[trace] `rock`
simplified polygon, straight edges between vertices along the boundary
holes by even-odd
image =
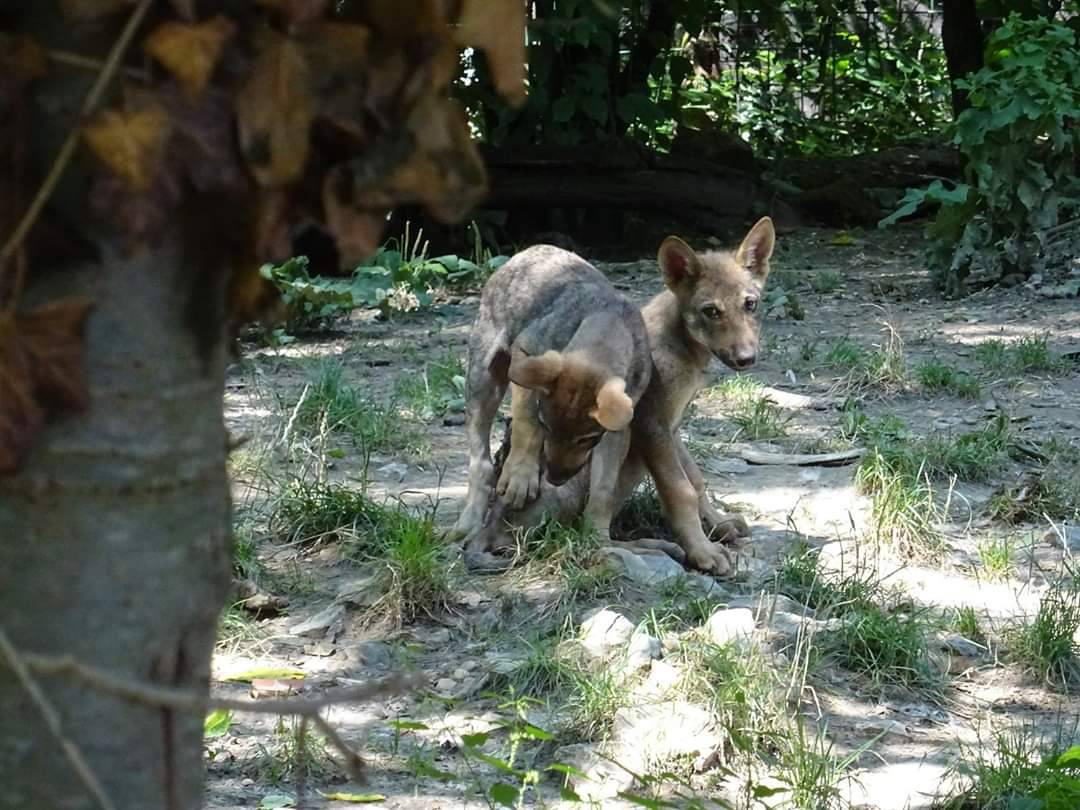
[[[605,607],[593,613],[585,619],[581,626],[581,645],[592,658],[608,658],[614,649],[620,648],[629,641],[634,632],[634,625],[624,616]]]
[[[376,470],[380,475],[391,478],[395,478],[399,483],[404,481],[408,471],[408,465],[398,462],[391,462],[380,467]]]
[[[357,650],[360,661],[366,666],[383,669],[389,668],[393,661],[394,655],[392,647],[388,643],[377,641],[362,641],[357,646]]]
[[[628,549],[610,546],[601,550],[601,554],[609,561],[621,566],[621,573],[633,582],[643,585],[654,586],[685,575],[683,566],[666,555],[656,554],[636,554]]]
[[[437,680],[435,684],[435,690],[442,695],[448,695],[454,692],[458,686],[457,682],[450,678],[444,677]]]
[[[465,421],[465,415],[462,413],[450,413],[443,417],[443,425],[447,427],[456,427],[464,425]]]
[[[954,633],[946,636],[940,640],[941,648],[949,652],[966,658],[975,659],[982,657],[987,651],[986,647],[968,639],[958,633]]]
[[[712,577],[695,572],[690,572],[685,575],[688,583],[695,593],[705,598],[714,598],[721,599],[727,597],[728,592],[721,583]]]
[[[678,757],[689,756],[706,756],[719,748],[722,740],[709,712],[703,708],[682,700],[673,700],[624,708],[617,712],[613,722],[611,755],[614,760],[636,772],[643,772],[651,762],[666,762]]]
[[[629,671],[637,671],[649,666],[652,661],[661,657],[661,640],[644,632],[636,632],[631,636],[626,655],[626,666]]]
[[[749,609],[756,615],[760,615],[764,621],[771,613],[787,613],[799,615],[805,614],[809,617],[814,617],[814,611],[807,608],[800,603],[782,594],[777,594],[760,591],[754,594],[736,596],[728,600],[728,607],[735,608],[739,607]]]
[[[1074,553],[1080,552],[1080,526],[1062,525],[1048,530],[1043,536],[1043,541],[1057,548],[1065,548]]]
[[[673,665],[663,660],[654,660],[651,664],[649,673],[646,679],[635,691],[646,698],[665,698],[677,688],[682,677],[681,671]]]
[[[463,680],[467,677],[468,673],[464,668],[458,667],[460,668],[455,669],[452,675],[455,679],[459,680]]]
[[[371,606],[380,596],[380,589],[373,576],[366,576],[350,579],[339,586],[335,601],[340,604],[363,608]]]
[[[572,767],[582,775],[575,773],[567,775],[567,785],[585,801],[607,806],[606,800],[612,799],[621,792],[630,788],[634,782],[634,777],[618,765],[603,756],[596,746],[588,744],[573,744],[558,748],[554,753],[554,762]]]
[[[303,645],[303,652],[308,655],[318,657],[326,657],[334,655],[336,648],[330,641],[323,640]]]
[[[752,612],[746,608],[731,608],[716,611],[710,616],[703,629],[709,640],[718,645],[733,643],[739,646],[745,646],[750,643],[755,628],[755,624]]]
[[[298,623],[290,627],[288,631],[291,635],[304,636],[312,636],[326,631],[344,617],[345,607],[335,602],[309,619]]]

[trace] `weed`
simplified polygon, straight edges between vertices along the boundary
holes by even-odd
[[[977,399],[981,393],[981,386],[977,378],[970,374],[947,364],[935,357],[921,362],[916,368],[916,376],[921,386],[929,393],[947,392],[960,398]]]
[[[762,396],[748,404],[743,405],[731,415],[731,419],[739,428],[741,434],[751,441],[772,439],[782,437],[788,433],[786,427],[792,418],[784,414],[781,408]]]
[[[857,489],[872,496],[872,517],[878,539],[894,544],[908,555],[933,559],[944,551],[944,541],[937,527],[938,510],[925,466],[909,453],[888,444],[869,449],[858,467],[855,478]]]
[[[830,367],[846,371],[846,387],[853,391],[870,388],[891,391],[903,389],[907,384],[906,359],[903,342],[897,330],[887,322],[884,329],[887,338],[871,353],[846,337],[835,341],[825,355],[825,363]]]
[[[647,483],[633,492],[613,518],[611,526],[611,534],[621,540],[633,540],[652,537],[668,539],[672,537],[672,533],[664,515],[659,499],[651,483]]]
[[[852,780],[848,768],[861,754],[866,746],[841,759],[833,754],[833,743],[829,740],[825,729],[818,730],[810,740],[807,736],[804,719],[800,716],[793,721],[794,728],[778,740],[779,754],[778,763],[773,776],[786,787],[784,806],[799,810],[833,810],[849,806],[841,788],[841,783]]]
[[[822,294],[827,294],[832,293],[840,289],[844,286],[844,277],[839,272],[833,271],[822,271],[810,276],[809,281],[811,287],[815,293]]]
[[[575,664],[570,658],[560,636],[556,635],[534,640],[526,643],[525,656],[513,669],[497,678],[496,689],[509,688],[514,694],[540,696],[564,690],[570,686],[578,672]]]
[[[374,586],[379,596],[371,606],[371,612],[383,615],[396,625],[412,621],[421,616],[433,616],[447,608],[451,591],[452,567],[447,558],[447,548],[435,526],[433,514],[417,516],[402,508],[394,510],[385,509],[376,531],[367,538],[367,544],[358,544],[351,551],[354,557],[375,568]],[[375,545],[374,554],[370,548],[373,540]]]
[[[1043,596],[1033,620],[1008,627],[1005,634],[1006,647],[1012,659],[1023,665],[1049,683],[1067,685],[1073,682],[1080,671],[1077,659],[1078,646],[1075,637],[1080,627],[1080,588],[1075,581],[1068,582],[1062,581],[1051,586]]]
[[[981,744],[963,749],[964,757],[952,768],[959,782],[949,795],[938,799],[933,806],[936,810],[1019,810],[1024,807],[1033,810],[1072,810],[1080,805],[1080,746],[1070,745],[1061,729],[1056,739],[1050,738],[1034,726],[1025,725],[995,733],[992,745]]]
[[[581,520],[567,526],[552,520],[546,521],[540,526],[524,533],[522,539],[522,550],[525,557],[532,562],[531,569],[541,568],[547,575],[556,575],[562,580],[564,597],[571,600],[612,598],[619,593],[619,575],[611,566],[596,563],[596,553],[601,546],[599,536]]]
[[[983,539],[978,545],[977,550],[978,556],[983,569],[990,579],[1003,579],[1007,577],[1012,569],[1013,549],[1012,541],[1007,537],[996,538],[990,537]]]
[[[679,646],[677,655],[684,670],[683,687],[687,696],[708,706],[719,723],[725,728],[734,747],[746,753],[757,748],[755,737],[775,731],[781,722],[783,714],[779,698],[779,686],[768,662],[758,648],[744,649],[732,644],[718,645],[699,638],[690,638]]]
[[[381,517],[383,508],[372,501],[360,490],[336,483],[314,482],[293,478],[288,480],[274,498],[269,523],[271,534],[284,542],[307,543],[325,539],[338,539],[355,536]]]
[[[397,395],[416,417],[426,420],[441,416],[453,408],[464,409],[464,363],[459,354],[447,353],[440,359],[425,364],[419,375],[409,375],[398,380]]]
[[[1033,372],[1059,373],[1067,368],[1067,363],[1049,349],[1048,335],[1026,336],[1009,344],[997,339],[987,340],[975,346],[974,357],[986,369],[990,372],[1019,374]]]
[[[234,578],[245,580],[254,580],[258,578],[262,570],[262,566],[257,554],[257,541],[252,527],[249,523],[237,521],[234,527],[232,535],[233,544],[232,553]]]
[[[953,620],[953,626],[956,631],[965,638],[980,644],[985,643],[986,636],[981,627],[974,607],[967,605],[956,608]]]
[[[1062,521],[1075,520],[1080,514],[1080,467],[1054,459],[1041,471],[1028,473],[1014,486],[1001,486],[991,497],[988,503],[988,509],[991,516],[1010,524],[1041,520]]]
[[[318,435],[323,428],[348,435],[366,453],[412,449],[418,448],[419,440],[416,431],[409,428],[394,408],[376,402],[362,395],[357,388],[348,384],[344,378],[344,368],[340,363],[329,361],[322,363],[300,399],[290,410],[294,415],[293,425],[296,430],[309,436]]]
[[[751,377],[740,374],[725,377],[722,381],[708,389],[706,395],[710,397],[717,397],[737,404],[751,403],[761,398],[763,386]]]
[[[882,593],[882,585],[871,567],[857,564],[849,571],[827,571],[823,569],[816,553],[804,546],[784,560],[776,576],[777,589],[789,597],[801,602],[811,609],[836,616],[871,606]]]
[[[952,437],[929,437],[913,448],[916,454],[922,455],[928,475],[941,476],[954,475],[966,480],[977,481],[985,480],[1000,467],[1004,455],[1011,443],[1008,418],[999,413],[992,423],[982,428]]]
[[[592,671],[583,669],[573,670],[569,691],[564,709],[567,719],[565,730],[573,739],[580,741],[595,741],[604,739],[608,735],[616,713],[626,704],[627,692],[620,676],[611,667]]]
[[[846,370],[856,370],[862,367],[867,363],[868,353],[864,348],[847,337],[843,337],[838,339],[830,346],[825,355],[824,360],[825,364],[831,367]]]
[[[856,606],[846,614],[839,628],[823,636],[822,652],[843,667],[866,676],[875,688],[893,685],[934,692],[941,686],[941,675],[930,657],[927,641],[932,622],[928,611],[898,604],[886,608],[876,604]]]
[[[218,620],[216,647],[219,652],[230,654],[241,652],[260,645],[264,639],[264,634],[252,615],[246,611],[238,604],[230,604],[225,607]]]
[[[287,782],[309,780],[323,780],[336,772],[336,767],[327,750],[327,745],[323,737],[304,725],[296,717],[289,720],[282,717],[275,728],[274,737],[269,748],[260,744],[260,755],[257,765],[259,780],[275,785]]]

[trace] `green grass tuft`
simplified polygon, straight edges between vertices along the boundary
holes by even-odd
[[[1069,581],[1057,582],[1043,595],[1035,616],[1030,620],[1006,628],[1005,637],[1006,647],[1010,659],[1022,665],[1048,683],[1063,686],[1073,684],[1080,673],[1077,657],[1079,649],[1075,636],[1080,628],[1080,587],[1071,576]]]

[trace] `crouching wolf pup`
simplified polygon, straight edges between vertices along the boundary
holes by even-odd
[[[697,253],[678,237],[667,237],[659,248],[658,261],[667,288],[641,309],[648,334],[653,368],[649,385],[634,413],[629,451],[620,467],[597,469],[596,462],[561,488],[544,484],[539,498],[523,510],[508,502],[494,503],[482,533],[472,545],[475,560],[483,560],[483,552],[504,550],[514,545],[507,528],[531,528],[548,516],[568,523],[585,512],[594,528],[609,539],[611,518],[648,472],[652,476],[662,505],[679,545],[657,540],[637,541],[640,550],[661,550],[704,571],[725,576],[732,568],[723,546],[710,541],[706,528],[714,538],[729,542],[749,535],[748,526],[739,515],[721,516],[707,495],[704,478],[678,433],[686,408],[706,382],[706,370],[713,356],[735,370],[743,370],[755,364],[759,340],[758,308],[775,242],[774,226],[767,216],[756,223],[735,252]],[[599,482],[614,495],[604,498],[605,512],[594,506],[592,492]],[[489,558],[481,564],[497,567]],[[517,437],[511,436],[511,455]]]
[[[489,440],[493,422],[508,385],[511,389],[511,448],[496,486],[501,500],[513,508],[522,508],[540,493],[540,461],[544,462],[547,481],[556,486],[568,481],[586,464],[599,444],[592,469],[609,474],[594,487],[594,499],[609,489],[629,447],[628,429],[637,403],[648,383],[652,369],[644,321],[638,309],[617,292],[604,275],[575,254],[549,245],[536,245],[514,256],[490,277],[483,289],[479,311],[470,335],[466,380],[466,431],[470,457],[466,503],[450,537],[456,539],[474,536],[480,530],[491,499],[494,474]]]

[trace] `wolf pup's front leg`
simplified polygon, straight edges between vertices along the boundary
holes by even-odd
[[[543,447],[543,433],[536,416],[537,407],[535,396],[530,390],[511,383],[511,436],[510,451],[502,470],[497,486],[497,492],[509,508],[520,509],[535,499],[540,491],[541,456]]]
[[[720,576],[729,576],[733,569],[730,559],[721,545],[711,543],[703,531],[700,513],[700,498],[697,490],[686,475],[680,460],[672,435],[664,430],[648,431],[644,439],[644,459],[656,485],[658,494],[675,532],[678,542],[686,553],[687,562],[700,570]]]
[[[699,514],[705,530],[709,537],[720,542],[741,545],[749,541],[751,534],[748,522],[739,514],[723,515],[710,500],[705,481],[700,469],[682,440],[677,434],[673,438],[684,473],[698,494]]]

